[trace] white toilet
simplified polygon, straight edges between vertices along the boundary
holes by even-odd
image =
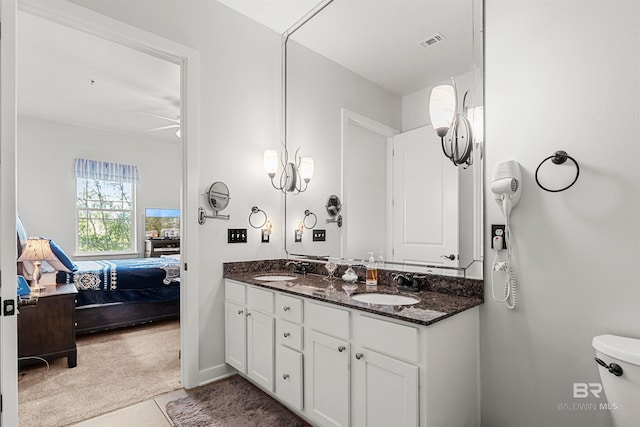
[[[596,358],[601,360],[605,366],[598,362],[598,368],[603,388],[607,398],[608,406],[611,411],[614,427],[640,427],[640,339],[636,339],[606,334],[594,337],[592,343],[596,351]]]

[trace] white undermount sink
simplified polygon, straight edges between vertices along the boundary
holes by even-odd
[[[288,281],[295,280],[298,278],[294,276],[284,275],[262,275],[260,276],[255,276],[254,279],[264,281]]]
[[[410,305],[418,303],[420,300],[416,298],[407,296],[387,294],[370,293],[355,294],[351,298],[357,301],[367,303],[381,305]]]

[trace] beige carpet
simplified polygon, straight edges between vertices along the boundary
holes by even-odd
[[[63,426],[89,418],[148,399],[160,394],[180,388],[179,321],[169,321],[155,324],[80,337],[77,341],[78,357],[78,367],[68,369],[65,358],[54,361],[48,371],[45,365],[21,369],[18,385],[19,391],[19,427],[54,427]]]
[[[274,399],[240,376],[236,375],[228,379],[218,381],[191,391],[187,391],[188,395],[167,403],[166,408],[167,413],[177,427],[301,427],[309,425]]]

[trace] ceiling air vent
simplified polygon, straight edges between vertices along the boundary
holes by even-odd
[[[445,36],[441,33],[435,33],[435,34],[423,41],[419,43],[423,48],[427,48],[445,40]]]

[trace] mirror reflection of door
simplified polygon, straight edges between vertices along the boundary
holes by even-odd
[[[397,133],[396,130],[370,119],[347,110],[343,108],[343,145],[342,149],[343,173],[343,228],[341,253],[343,258],[368,259],[368,252],[373,252],[377,258],[381,253],[385,259],[391,250],[389,235],[391,200],[390,174],[391,136]]]
[[[459,242],[458,235],[458,168],[453,166],[441,153],[440,141],[430,125],[396,135],[393,139],[394,154],[393,159],[393,260],[397,261],[458,267]],[[453,261],[444,257],[452,254],[456,257]]]

